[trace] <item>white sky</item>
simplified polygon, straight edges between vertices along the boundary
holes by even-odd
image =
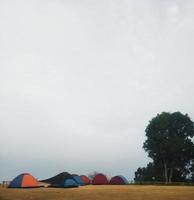
[[[194,1],[190,0],[68,0],[22,0],[0,0],[0,180],[9,180],[23,172],[29,172],[38,178],[46,178],[63,171],[81,174],[87,174],[95,170],[111,175],[124,174],[129,180],[133,179],[135,170],[141,166],[145,166],[150,161],[142,148],[145,137],[145,129],[150,119],[162,111],[180,111],[189,115],[194,121],[194,56]]]

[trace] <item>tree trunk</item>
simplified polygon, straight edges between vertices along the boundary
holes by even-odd
[[[170,168],[169,181],[170,185],[172,182],[173,170],[173,168]]]
[[[164,172],[165,180],[165,184],[168,184],[168,169],[166,163],[164,163]]]

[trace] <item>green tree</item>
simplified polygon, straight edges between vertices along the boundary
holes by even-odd
[[[144,182],[149,181],[147,182],[156,181],[164,181],[163,174],[162,166],[160,165],[156,165],[155,163],[151,162],[145,167],[140,168],[139,167],[135,173],[135,179],[134,177],[135,182]]]
[[[194,183],[194,159],[193,159],[190,166],[190,169],[191,181],[192,182]]]
[[[153,181],[159,182],[163,182],[165,181],[164,176],[163,164],[162,163],[158,163],[150,162],[146,167],[138,168],[136,172],[135,171],[135,176],[134,181],[137,182],[155,182]],[[178,169],[174,169],[173,174],[172,181],[177,182],[183,181],[187,181],[187,174],[182,171],[183,170]]]
[[[148,154],[149,157],[153,159],[154,163],[162,162],[164,172],[163,174],[166,183],[171,183],[174,171],[180,171],[186,167],[193,157],[194,151],[194,145],[192,141],[192,137],[194,136],[194,124],[186,113],[184,116],[181,112],[170,113],[164,112],[159,114],[150,121],[145,131],[147,139],[144,143],[143,147]]]

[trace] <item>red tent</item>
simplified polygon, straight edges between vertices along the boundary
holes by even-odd
[[[92,181],[92,184],[95,185],[105,185],[109,184],[107,177],[103,174],[99,173],[101,174],[96,174]]]
[[[89,178],[85,175],[81,175],[80,177],[84,183],[85,185],[89,185],[91,182]]]
[[[115,176],[113,177],[112,177],[109,183],[109,184],[116,185],[126,185],[127,183],[127,179],[126,181],[125,177],[121,176]]]

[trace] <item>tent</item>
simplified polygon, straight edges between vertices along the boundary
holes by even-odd
[[[81,175],[80,177],[84,183],[84,185],[89,185],[91,182],[89,178],[85,175]]]
[[[125,184],[129,184],[129,182],[124,176],[120,175],[118,176],[121,177],[125,182]]]
[[[66,172],[63,172],[55,176],[48,179],[42,180],[40,181],[43,182],[50,184],[50,187],[66,187],[64,188],[72,187],[77,187],[79,186],[74,179],[72,175]]]
[[[103,174],[99,173],[100,174],[96,174],[92,181],[92,184],[95,185],[105,185],[109,184],[107,177]]]
[[[74,180],[75,180],[77,184],[81,186],[85,185],[81,178],[79,178],[81,177],[76,174],[72,174]]]
[[[39,187],[38,181],[30,174],[28,173],[24,173],[22,174],[21,174],[14,178],[10,183],[8,187],[11,188],[26,188]]]
[[[128,184],[128,182],[126,178],[122,176],[116,176],[112,177],[109,183],[109,184],[116,185],[124,185]]]

